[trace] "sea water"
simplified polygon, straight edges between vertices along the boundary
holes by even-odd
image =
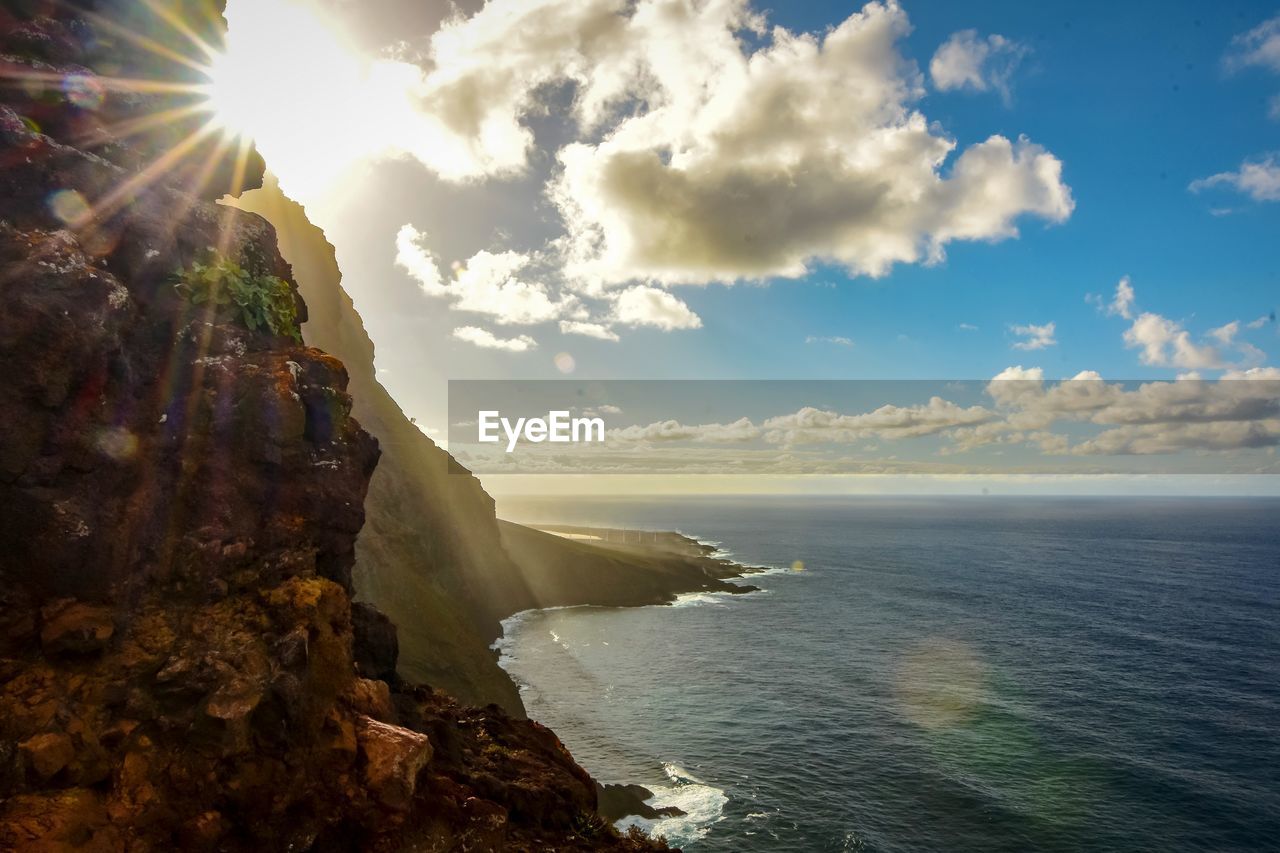
[[[667,607],[566,609],[523,613],[506,623],[502,662],[520,685],[529,714],[556,730],[581,764],[604,782],[639,782],[688,815],[641,824],[692,851],[1243,851],[1280,849],[1280,502],[1273,500],[975,498],[879,499],[778,498],[504,503],[499,509],[515,520],[675,529],[716,543],[742,562],[775,567],[752,581],[762,592],[739,596],[695,593]]]

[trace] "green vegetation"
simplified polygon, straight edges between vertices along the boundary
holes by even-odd
[[[302,344],[294,294],[287,282],[273,275],[245,268],[237,261],[212,251],[206,258],[176,272],[176,289],[194,304],[235,305],[239,310],[241,320],[251,330],[268,329],[275,334],[287,337]]]

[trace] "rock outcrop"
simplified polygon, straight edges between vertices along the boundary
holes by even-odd
[[[353,416],[346,370],[338,359],[297,342],[295,322],[307,313],[271,226],[257,216],[213,203],[214,198],[257,184],[262,170],[254,155],[201,128],[195,70],[177,57],[198,54],[187,33],[216,44],[222,27],[217,6],[199,0],[10,2],[0,14],[0,300],[0,586],[0,849],[44,851],[654,849],[647,839],[620,837],[597,817],[595,784],[547,729],[492,708],[476,709],[398,679],[395,628],[368,605],[351,605],[357,539],[379,448]],[[281,323],[256,324],[217,277],[200,299],[174,285],[174,275],[213,258],[243,287],[261,288]],[[123,85],[125,79],[162,81],[163,87]]]

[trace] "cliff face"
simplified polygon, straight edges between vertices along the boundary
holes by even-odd
[[[261,214],[278,229],[280,249],[291,265],[310,310],[302,330],[306,341],[340,357],[349,368],[357,418],[380,442],[384,454],[370,485],[365,526],[357,542],[354,575],[359,596],[387,613],[399,627],[401,676],[428,683],[474,704],[498,703],[516,715],[524,714],[517,691],[490,649],[504,617],[528,608],[573,605],[627,606],[668,602],[679,592],[702,589],[748,590],[721,580],[739,573],[742,567],[707,558],[706,554],[600,547],[547,534],[495,519],[494,503],[479,482],[412,424],[376,378],[373,345],[342,283],[334,249],[297,203],[285,197],[269,175],[264,186],[233,201],[237,207]]]
[[[374,346],[342,284],[333,246],[309,220],[301,206],[284,196],[269,175],[265,185],[234,200],[236,207],[261,214],[277,228],[281,252],[291,263],[310,312],[302,331],[307,342],[341,358],[350,370],[356,417],[379,441],[384,457],[372,479],[366,504],[367,521],[357,543],[355,578],[359,596],[383,609],[399,627],[400,673],[405,679],[428,683],[472,704],[498,703],[516,715],[524,713],[516,689],[488,648],[498,633],[498,620],[521,608],[528,597],[521,574],[501,542],[492,498],[409,420],[375,377]]]
[[[216,205],[211,199],[258,182],[254,155],[219,154],[216,136],[183,142],[202,119],[180,113],[190,93],[118,90],[108,77],[183,82],[194,73],[171,56],[196,53],[166,14],[213,43],[222,29],[218,10],[205,2],[6,3],[0,16],[0,290],[0,564],[0,850],[650,849],[648,841],[621,839],[596,818],[593,783],[548,730],[493,709],[477,710],[396,678],[395,631],[379,612],[350,603],[355,546],[378,446],[353,417],[346,370],[336,358],[295,342],[293,325],[252,324],[230,281],[252,289],[276,282],[271,310],[305,320],[306,312],[270,225],[255,215]],[[229,271],[201,298],[175,287],[172,274],[214,259]]]

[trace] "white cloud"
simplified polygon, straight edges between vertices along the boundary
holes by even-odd
[[[1207,333],[1209,337],[1216,339],[1220,344],[1227,346],[1231,345],[1239,331],[1241,325],[1239,321],[1233,321],[1220,327],[1212,329]]]
[[[699,328],[702,320],[659,286],[803,276],[814,263],[837,263],[855,274],[882,276],[899,263],[937,263],[950,242],[1015,239],[1023,217],[1062,223],[1075,207],[1058,158],[1027,139],[995,135],[962,148],[917,108],[925,93],[923,74],[897,47],[911,25],[895,0],[870,3],[827,32],[812,35],[771,26],[743,0],[490,0],[471,16],[456,12],[432,37],[424,53],[374,64],[378,104],[389,104],[366,135],[379,141],[377,156],[408,154],[446,181],[471,182],[526,173],[532,163],[559,162],[545,190],[560,215],[560,233],[539,252],[477,252],[455,277],[443,272],[414,229],[401,230],[397,260],[430,295],[448,298],[456,309],[488,316],[501,325],[561,321],[562,332],[614,339],[616,323],[671,329]],[[1008,73],[1026,48],[999,36],[990,36],[977,78],[980,85],[1007,92]],[[526,118],[550,109],[568,113],[570,140],[557,150],[540,151]]]
[[[1016,342],[1012,345],[1014,349],[1029,351],[1038,350],[1057,345],[1055,334],[1056,325],[1053,321],[1043,325],[1015,325],[1010,328],[1014,334],[1024,337],[1024,340]]]
[[[1105,431],[1093,438],[1076,445],[1071,451],[1078,455],[1143,455],[1172,453],[1187,449],[1196,450],[1227,451],[1254,448],[1273,447],[1280,443],[1280,419],[1273,418],[1259,421],[1227,421],[1204,423],[1158,424],[1117,428]]]
[[[1066,220],[1074,206],[1057,158],[1032,142],[995,136],[963,150],[947,171],[943,166],[957,147],[912,106],[923,94],[919,72],[897,52],[896,41],[910,29],[904,12],[895,4],[872,3],[821,37],[774,28],[753,53],[733,33],[748,7],[740,0],[695,5],[687,0],[640,1],[626,28],[636,70],[627,93],[642,107],[627,114],[598,141],[578,141],[559,151],[563,171],[552,190],[566,224],[570,270],[592,288],[641,278],[675,284],[805,275],[812,261],[835,261],[857,274],[884,275],[894,264],[939,260],[948,241],[996,240],[1017,236],[1016,219],[1029,214],[1055,222]]]
[[[685,303],[667,291],[656,287],[637,285],[628,288],[617,294],[614,309],[614,315],[618,322],[628,325],[657,327],[664,330],[701,328],[702,321]]]
[[[1275,321],[1275,313],[1265,314],[1246,324],[1246,327],[1251,330],[1256,330],[1261,328],[1268,324]]]
[[[1234,37],[1224,61],[1229,69],[1236,70],[1249,66],[1265,68],[1280,74],[1280,16],[1276,16],[1262,23],[1250,30]]]
[[[846,347],[854,347],[854,341],[848,337],[842,336],[808,336],[805,340],[805,344],[831,344]]]
[[[1151,312],[1145,312],[1134,320],[1131,326],[1124,334],[1125,346],[1141,349],[1140,360],[1146,365],[1197,369],[1202,368],[1218,369],[1226,365],[1220,350],[1211,345],[1194,343],[1189,333],[1180,323]]]
[[[1225,186],[1236,190],[1247,195],[1255,201],[1280,201],[1280,162],[1275,154],[1268,154],[1261,159],[1245,161],[1237,171],[1220,173],[1194,181],[1189,186],[1190,191],[1198,193],[1206,189]]]
[[[1238,353],[1238,364],[1255,365],[1265,360],[1266,354],[1250,343],[1237,339],[1243,324],[1237,320],[1209,330],[1198,343],[1181,322],[1150,311],[1135,316],[1136,293],[1128,277],[1123,277],[1118,285],[1115,296],[1110,303],[1104,304],[1101,297],[1091,294],[1087,299],[1110,315],[1120,316],[1132,322],[1122,337],[1127,347],[1140,350],[1139,357],[1142,363],[1150,366],[1179,368],[1194,371],[1205,369],[1223,369],[1232,366],[1224,350],[1230,348]],[[1257,328],[1251,322],[1247,328]]]
[[[925,405],[906,406],[886,405],[870,412],[851,415],[806,406],[792,414],[770,418],[763,423],[769,442],[787,445],[856,441],[869,438],[887,439],[920,437],[940,433],[956,427],[980,424],[993,419],[996,414],[980,406],[962,407],[934,395]]]
[[[536,341],[530,336],[522,335],[511,338],[499,338],[487,330],[473,326],[457,327],[453,332],[453,337],[473,344],[482,348],[495,349],[513,352],[523,352],[537,347]]]
[[[564,334],[573,334],[610,341],[619,341],[619,335],[606,325],[601,323],[567,320],[562,320],[559,324],[560,331]]]
[[[490,316],[500,324],[528,325],[549,321],[580,309],[573,297],[554,301],[545,286],[519,279],[518,274],[532,263],[530,256],[515,252],[477,252],[447,280],[443,278],[436,259],[424,246],[426,235],[405,224],[398,233],[396,263],[413,277],[427,296],[448,298],[458,310]]]
[[[1225,380],[1255,380],[1280,381],[1280,367],[1254,367],[1244,370],[1234,370],[1225,372],[1221,378]]]
[[[980,329],[975,325],[967,323],[960,323],[957,328],[963,331],[977,331]]]
[[[968,90],[983,92],[993,90],[999,93],[1007,105],[1011,100],[1010,81],[1019,64],[1031,50],[1025,45],[997,34],[982,38],[974,29],[955,32],[934,54],[929,67],[931,79],[939,91]]]
[[[1086,301],[1097,306],[1099,310],[1110,316],[1119,316],[1127,320],[1133,319],[1133,312],[1135,301],[1135,292],[1128,276],[1123,276],[1118,283],[1114,296],[1109,303],[1104,301],[1104,297],[1097,294],[1086,294]]]

